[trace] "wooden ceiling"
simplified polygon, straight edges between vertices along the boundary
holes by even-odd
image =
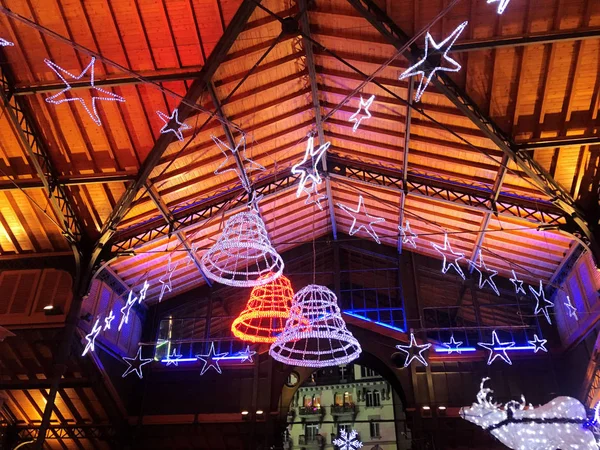
[[[354,133],[349,118],[359,105],[358,93],[322,123],[324,137],[331,143],[328,153],[332,209],[326,199],[321,210],[296,198],[291,166],[303,158],[308,133],[317,129],[310,74],[314,63],[320,115],[327,115],[366,78],[341,60],[370,75],[397,51],[347,0],[316,0],[306,13],[292,0],[262,0],[263,9],[257,7],[196,103],[211,112],[220,102],[224,116],[245,131],[247,156],[266,168],[265,172],[248,172],[255,185],[267,189],[260,208],[272,242],[280,252],[336,231],[347,234],[352,221],[336,203],[354,206],[362,193],[369,213],[386,219],[375,227],[384,245],[397,246],[400,214],[419,235],[416,252],[440,258],[429,242],[442,244],[444,231],[450,232],[452,246],[472,259],[480,247],[488,265],[507,277],[514,268],[528,281],[551,280],[575,240],[555,230],[537,230],[538,225],[564,223],[563,214],[512,160],[504,171],[504,152],[432,84],[410,115],[410,134],[406,140],[408,82],[397,79],[410,63],[400,55],[360,91],[363,96],[376,95],[369,118]],[[155,111],[171,112],[190,88],[243,1],[215,0],[43,1],[1,0],[0,5],[103,56],[95,64],[96,84],[126,99],[126,103],[98,101],[101,127],[92,121],[79,102],[50,105],[45,100],[64,86],[43,60],[47,58],[76,75],[90,63],[90,55],[19,20],[0,15],[1,36],[16,44],[3,49],[6,67],[15,77],[13,95],[26,105],[85,235],[95,240],[160,137],[162,122]],[[470,22],[451,54],[463,68],[450,76],[501,129],[524,147],[576,200],[587,201],[598,164],[598,141],[588,140],[560,145],[561,139],[597,138],[600,95],[600,4],[593,0],[512,0],[503,15],[496,14],[496,5],[480,0],[462,0],[429,30],[438,42],[466,19]],[[172,296],[204,283],[186,248],[197,249],[196,259],[217,240],[225,220],[242,207],[240,181],[233,171],[213,174],[225,158],[210,136],[228,141],[221,121],[195,110],[185,122],[184,141],[172,141],[119,224],[111,242],[115,250],[135,250],[135,256],[120,256],[109,264],[129,287],[147,278],[150,284],[149,299],[156,300],[169,257],[175,265]],[[45,189],[4,105],[0,121],[0,250],[2,256],[54,253],[70,249],[45,194]],[[380,1],[376,2],[409,37],[420,31],[450,2]],[[306,43],[295,33],[282,33],[281,22],[266,10],[282,17],[307,15],[311,37],[322,45],[313,47],[313,59],[306,57]],[[114,68],[108,59],[158,84],[162,89]],[[73,84],[73,93],[90,101],[89,84]],[[488,200],[498,191],[497,216]],[[166,219],[177,222],[178,233],[170,233]],[[422,49],[423,37],[415,43]]]

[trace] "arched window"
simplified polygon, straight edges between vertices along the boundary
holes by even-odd
[[[312,405],[312,397],[310,396],[305,396],[307,395],[303,396],[303,406],[306,407],[311,407]]]

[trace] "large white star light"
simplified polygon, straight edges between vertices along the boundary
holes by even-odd
[[[395,345],[397,349],[406,354],[406,359],[404,365],[405,368],[409,366],[411,362],[415,359],[425,366],[429,366],[422,353],[430,348],[432,344],[428,343],[421,345],[417,344],[415,337],[412,332],[410,336],[410,341],[409,345],[401,345],[403,344]]]
[[[493,277],[497,275],[498,271],[487,268],[483,259],[482,253],[483,252],[479,251],[478,256],[475,261],[469,260],[469,265],[479,273],[479,280],[478,285],[479,289],[483,289],[486,284],[496,293],[496,295],[500,296],[499,291],[494,281],[493,282]],[[479,262],[476,262],[478,258]]]
[[[447,55],[452,46],[467,25],[467,20],[456,28],[448,37],[438,44],[433,39],[430,33],[427,31],[425,42],[424,54],[421,60],[409,68],[400,75],[399,79],[402,80],[413,76],[420,75],[420,82],[415,97],[415,101],[419,101],[437,71],[453,72],[457,72],[461,69],[461,65]],[[444,60],[451,65],[449,67],[442,67],[441,65]]]
[[[122,376],[123,378],[130,374],[134,371],[141,380],[143,378],[142,369],[143,366],[152,362],[154,360],[151,358],[147,359],[143,359],[141,355],[142,347],[139,347],[136,356],[133,358],[129,357],[125,357],[121,358],[127,363],[128,367]]]
[[[220,164],[214,172],[216,174],[222,174],[231,171],[235,172],[242,183],[242,186],[249,192],[251,189],[246,174],[240,172],[238,166],[234,163],[232,167],[226,168],[225,167],[230,165],[229,160],[230,155],[233,156],[238,155],[241,159],[241,163],[246,171],[258,170],[259,171],[265,171],[266,168],[246,156],[246,136],[242,132],[240,139],[233,149],[227,144],[222,141],[217,137],[211,134],[211,137],[225,157],[225,160]]]
[[[350,117],[349,121],[354,122],[353,131],[354,133],[358,129],[362,121],[368,119],[373,115],[369,112],[369,108],[372,104],[375,98],[375,95],[373,95],[364,102],[362,95],[360,98],[360,102],[359,109]],[[363,108],[365,113],[361,115],[360,113]]]
[[[379,238],[372,225],[382,222],[386,222],[384,218],[372,216],[367,212],[362,195],[359,195],[358,203],[356,209],[352,209],[344,204],[338,203],[337,204],[342,210],[350,216],[353,220],[349,233],[351,236],[358,232],[361,228],[366,232],[379,244],[381,243]],[[366,217],[369,221],[362,221],[362,216]],[[359,221],[357,217],[361,217]],[[357,222],[360,224],[357,226]]]
[[[345,429],[340,429],[340,436],[334,439],[332,442],[335,445],[341,450],[354,450],[362,447],[363,446],[362,442],[358,440],[358,434],[356,430],[352,430],[348,434]]]
[[[454,252],[452,249],[448,239],[448,235],[446,233],[444,236],[444,243],[443,247],[437,244],[432,243],[432,245],[436,251],[442,255],[443,259],[442,273],[446,274],[452,267],[464,281],[465,276],[458,262],[462,259],[464,259],[464,253]],[[453,259],[453,262],[448,263],[448,259]]]
[[[321,183],[321,178],[319,173],[317,167],[330,145],[330,141],[320,145],[315,151],[314,146],[314,137],[309,135],[303,159],[292,167],[291,171],[293,175],[300,175],[300,181],[296,193],[296,198],[299,198],[302,192],[309,193],[306,189],[306,185],[309,180],[313,182],[313,190],[316,190],[316,185]]]
[[[496,2],[499,3],[497,10],[497,14],[502,14],[510,2],[510,0],[487,0],[487,4],[496,3]]]
[[[534,314],[538,315],[541,311],[550,325],[552,323],[548,309],[549,308],[553,308],[554,304],[550,301],[546,299],[542,281],[540,279],[539,290],[536,291],[532,286],[529,286],[529,289],[534,296],[536,300],[536,305],[534,310]]]
[[[506,350],[514,346],[515,342],[514,341],[506,342],[500,342],[495,329],[492,333],[492,343],[487,343],[479,342],[476,344],[486,349],[490,352],[488,358],[487,365],[491,365],[495,359],[499,357],[508,364],[512,366],[512,362],[506,352]]]
[[[45,99],[46,102],[57,105],[66,102],[70,102],[79,101],[92,119],[98,126],[102,125],[101,120],[98,114],[96,106],[96,101],[110,101],[125,102],[124,98],[114,93],[95,86],[94,72],[95,58],[92,58],[87,67],[77,76],[67,71],[48,59],[43,60],[50,67],[65,84],[67,86],[62,91]],[[79,80],[85,76],[88,71],[90,72],[90,89],[97,91],[92,93],[91,110],[88,106],[83,98],[79,97],[67,97],[65,94],[71,90],[71,86],[65,78],[65,75],[75,80]]]
[[[176,107],[169,116],[161,111],[156,111],[156,112],[160,119],[164,122],[164,126],[161,128],[160,133],[163,134],[170,132],[174,133],[179,141],[183,141],[183,136],[182,131],[186,130],[191,129],[191,126],[179,121],[178,114],[178,110]],[[174,121],[173,125],[170,121]]]
[[[214,342],[211,342],[211,345],[208,354],[202,355],[196,355],[197,359],[204,362],[204,364],[200,374],[201,376],[207,371],[211,368],[214,368],[220,375],[222,372],[218,360],[223,357],[227,355],[227,353],[216,353],[215,351]]]

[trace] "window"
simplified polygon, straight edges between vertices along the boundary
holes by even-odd
[[[315,439],[318,434],[319,430],[319,425],[317,424],[306,424],[305,427],[305,437],[307,442]]]
[[[338,435],[340,434],[342,430],[349,434],[352,430],[351,424],[338,424]]]
[[[312,405],[312,397],[310,396],[304,396],[303,399],[303,406],[306,407],[311,407]]]
[[[336,406],[343,406],[343,394],[341,393],[335,393],[334,401]]]
[[[313,407],[318,408],[320,408],[321,404],[320,403],[320,395],[314,395],[312,399],[312,403]]]
[[[366,406],[369,407],[377,407],[381,406],[381,398],[380,391],[376,390],[372,391],[366,391],[365,396],[366,402]]]
[[[340,366],[339,369],[340,380],[345,380],[347,379],[348,371],[348,367],[346,366]]]
[[[378,377],[379,375],[373,370],[367,367],[361,366],[361,377],[365,378],[366,377]]]
[[[353,404],[353,400],[352,393],[346,392],[344,394],[344,404],[348,405]]]
[[[381,437],[380,432],[380,424],[377,422],[370,422],[370,434],[371,438],[379,438]]]

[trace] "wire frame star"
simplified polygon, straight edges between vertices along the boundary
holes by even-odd
[[[0,47],[12,46],[16,45],[14,43],[5,39],[1,38],[0,39]]]
[[[129,290],[128,298],[125,304],[121,310],[121,317],[120,322],[118,328],[119,332],[122,329],[123,325],[128,323],[129,315],[131,309],[136,302],[138,298],[133,296],[133,290]]]
[[[485,264],[481,251],[479,251],[478,256],[478,263],[470,260],[468,261],[470,266],[479,273],[479,280],[478,285],[479,289],[483,289],[486,284],[499,296],[500,294],[498,288],[492,278],[499,273],[495,270],[489,269]]]
[[[375,95],[373,95],[364,102],[362,95],[360,98],[360,104],[358,109],[349,119],[350,122],[354,122],[353,131],[354,133],[358,129],[362,121],[368,119],[372,117],[371,112],[370,114],[369,109],[375,99]],[[359,113],[364,109],[364,115]]]
[[[193,242],[190,248],[190,252],[188,256],[188,261],[187,259],[186,267],[190,265],[189,264],[194,262],[194,255],[197,253],[198,249],[198,244]]]
[[[169,256],[166,274],[158,280],[162,284],[161,289],[159,296],[159,302],[161,302],[167,289],[171,294],[172,290],[172,276],[176,269],[177,269],[178,263],[172,264],[171,256]]]
[[[128,367],[122,376],[124,378],[130,374],[134,371],[141,380],[143,378],[142,367],[147,364],[151,363],[153,360],[152,358],[148,359],[143,359],[141,355],[142,347],[139,347],[136,355],[134,358],[128,357],[121,358],[127,363]]]
[[[191,129],[191,126],[179,121],[178,114],[178,110],[176,107],[169,116],[161,111],[156,111],[156,112],[160,119],[164,122],[164,126],[161,128],[160,133],[165,134],[171,132],[176,136],[179,141],[184,141],[183,131]]]
[[[299,198],[302,192],[306,192],[305,188],[308,181],[312,181],[313,185],[321,183],[321,178],[317,167],[330,145],[330,141],[320,145],[315,151],[314,146],[314,137],[309,135],[303,159],[292,167],[291,171],[293,175],[300,175],[300,181],[296,193],[296,198]]]
[[[514,341],[506,342],[500,342],[495,329],[492,333],[492,342],[490,343],[478,342],[477,345],[481,346],[490,352],[488,358],[487,365],[491,365],[498,357],[500,358],[508,364],[512,366],[512,362],[506,352],[506,350],[514,346],[515,342]]]
[[[539,338],[536,333],[535,335],[534,333],[534,340],[529,341],[527,342],[533,346],[534,346],[534,353],[537,353],[540,349],[544,352],[548,352],[548,351],[545,346],[548,340],[544,339],[539,339]]]
[[[222,141],[217,137],[213,135],[210,136],[226,158],[217,168],[214,172],[214,174],[222,174],[231,171],[236,173],[246,191],[250,192],[251,188],[249,184],[249,180],[247,176],[247,171],[257,170],[265,172],[266,168],[246,156],[246,137],[243,133],[236,145],[233,149],[226,143]],[[235,162],[231,167],[227,168],[230,164],[229,159],[231,155],[235,158],[236,154],[240,156],[243,167],[244,173],[242,173]]]
[[[140,304],[146,299],[147,293],[148,290],[150,285],[149,284],[147,280],[145,280],[141,290],[140,290],[138,302]]]
[[[115,316],[112,310],[111,311],[110,309],[109,314],[104,320],[104,330],[108,330],[111,329],[111,324],[112,322],[115,318]]]
[[[577,309],[572,304],[569,296],[566,296],[567,301],[563,304],[567,309],[568,317],[575,318],[576,321],[578,321]]]
[[[529,290],[534,296],[536,300],[536,305],[533,313],[537,315],[541,312],[545,317],[549,324],[553,324],[552,323],[548,309],[550,308],[554,308],[554,304],[550,301],[546,299],[542,281],[540,279],[539,290],[536,291],[532,286],[529,286]]]
[[[98,335],[102,329],[102,325],[99,325],[100,319],[97,319],[90,333],[85,336],[87,343],[82,354],[83,357],[90,351],[94,352],[95,348],[95,341]]]
[[[45,102],[58,105],[67,102],[79,101],[93,121],[99,126],[103,125],[98,114],[96,104],[97,101],[110,101],[125,102],[124,98],[114,93],[95,86],[94,69],[96,59],[92,57],[91,61],[85,69],[77,76],[64,69],[46,58],[44,62],[53,70],[66,86],[62,91],[45,99]],[[65,94],[71,90],[71,86],[64,76],[66,76],[78,81],[86,75],[90,71],[90,88],[96,91],[92,94],[91,105],[91,109],[82,97],[67,97]]]
[[[348,434],[345,429],[340,429],[340,436],[334,439],[332,443],[340,449],[338,450],[354,450],[360,448],[362,448],[363,444],[358,438],[358,434],[356,430],[352,430]]]
[[[436,251],[442,255],[443,259],[442,273],[446,274],[452,267],[457,273],[464,281],[465,275],[458,263],[461,259],[464,259],[464,254],[462,253],[453,251],[450,244],[447,233],[444,236],[444,243],[443,247],[437,244],[432,243],[432,245]],[[452,259],[453,262],[448,263],[448,259]]]
[[[417,344],[415,337],[412,332],[410,336],[410,341],[409,345],[401,345],[403,344],[395,345],[397,349],[406,354],[406,359],[404,365],[405,368],[409,366],[414,359],[415,359],[425,366],[429,366],[422,353],[430,348],[432,344],[428,343],[422,344],[421,345]]]
[[[513,284],[515,288],[515,293],[518,294],[521,292],[526,296],[526,292],[523,286],[523,281],[518,278],[518,276],[514,270],[512,270],[512,278],[510,278],[510,280]]]
[[[487,4],[495,3],[499,3],[497,10],[497,14],[501,14],[503,13],[510,2],[510,0],[487,0]]]
[[[466,20],[456,28],[448,37],[438,44],[434,40],[428,31],[426,35],[425,42],[424,55],[421,60],[409,68],[400,75],[399,79],[402,80],[416,75],[420,75],[420,82],[415,95],[415,101],[419,101],[437,71],[453,72],[457,72],[461,69],[461,65],[447,55],[449,51],[468,23]],[[441,54],[440,65],[444,60],[451,65],[447,67],[438,66],[435,60]],[[433,63],[427,59],[434,60]]]
[[[260,214],[260,210],[259,203],[264,197],[264,195],[260,194],[255,190],[252,190],[249,200],[247,205],[250,210]]]
[[[167,359],[166,360],[167,364],[165,365],[169,366],[171,365],[178,366],[179,359],[182,358],[182,355],[177,353],[177,349],[173,349],[173,350],[172,354],[168,355]]]
[[[318,189],[318,184],[311,182],[310,187],[305,187],[302,191],[308,195],[305,201],[305,205],[310,206],[308,205],[314,204],[321,210],[323,210],[323,206],[320,201],[327,199],[327,196],[319,194]]]
[[[362,195],[359,195],[358,202],[356,209],[352,209],[344,204],[338,203],[337,204],[345,213],[352,217],[353,221],[349,233],[351,237],[353,235],[362,229],[366,232],[380,245],[381,242],[373,227],[374,224],[385,222],[384,218],[372,216],[367,212]],[[362,216],[366,217],[368,221],[362,221]]]
[[[451,335],[450,341],[442,343],[448,350],[448,354],[451,354],[455,352],[461,355],[462,351],[459,347],[463,345],[463,341],[455,341],[454,335]]]
[[[256,351],[251,351],[249,345],[248,345],[245,350],[238,352],[238,356],[242,357],[241,362],[253,362],[253,357],[256,353]]]
[[[417,248],[416,241],[418,237],[411,229],[410,224],[408,220],[405,221],[405,226],[400,225],[398,228],[400,232],[402,243],[410,246],[416,249]]]
[[[220,374],[223,373],[219,365],[218,358],[221,358],[227,355],[227,353],[216,353],[215,351],[214,342],[211,342],[211,347],[210,345],[209,353],[204,355],[196,355],[197,359],[204,362],[204,364],[200,374],[201,376],[207,371],[212,368]]]

